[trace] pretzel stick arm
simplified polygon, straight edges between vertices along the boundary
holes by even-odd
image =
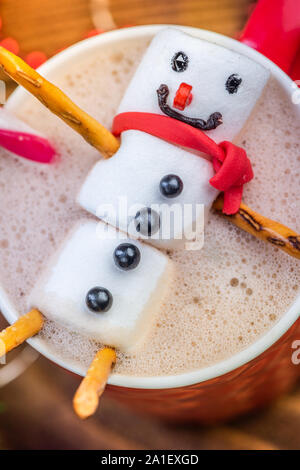
[[[243,230],[249,233],[257,238],[269,243],[284,251],[291,256],[300,259],[300,235],[289,228],[280,223],[267,218],[257,213],[243,203],[241,205],[238,213],[229,216],[222,214],[223,202],[223,197],[219,196],[214,203],[213,206],[216,212],[220,213],[232,223]]]
[[[22,316],[13,324],[4,330],[0,334],[0,356],[2,356],[18,346],[31,337],[38,333],[41,329],[43,325],[44,321],[43,317],[39,311],[35,309],[26,314]]]
[[[110,348],[104,348],[97,353],[88,371],[86,376],[82,381],[74,397],[73,402],[74,409],[76,413],[81,419],[85,419],[94,414],[98,407],[99,400],[105,389],[106,384],[112,368],[116,361],[116,354],[114,349]]]
[[[0,46],[0,65],[6,74],[17,83],[22,86],[39,100],[45,106],[81,135],[85,140],[101,152],[106,159],[110,157],[119,149],[119,141],[103,126],[99,122],[82,110],[65,95],[61,90],[45,79],[21,59]]]

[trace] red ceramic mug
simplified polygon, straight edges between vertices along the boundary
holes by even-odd
[[[263,337],[246,349],[225,360],[214,365],[182,374],[171,376],[139,377],[114,374],[110,377],[106,393],[136,410],[176,421],[193,421],[208,423],[229,419],[264,405],[290,388],[300,375],[300,367],[297,363],[300,356],[300,322],[299,318],[300,306],[300,295],[285,314]],[[268,55],[289,72],[299,44],[300,16],[300,2],[296,0],[261,0],[242,35],[242,43],[218,34],[193,28],[181,28],[187,32],[207,40],[217,43],[241,53],[266,66],[289,98],[294,89],[292,80],[274,63],[243,43],[251,44]],[[40,73],[52,80],[64,69],[95,50],[113,43],[129,39],[152,38],[163,26],[157,25],[123,29],[89,39],[72,47],[50,60],[40,68]],[[29,343],[41,353],[64,368],[79,375],[84,375],[85,370],[63,361],[52,352],[47,351],[44,343],[34,337]],[[6,295],[0,289],[0,307],[9,322],[13,322],[18,316]],[[28,99],[28,95],[19,88],[8,101],[7,107],[12,110]],[[275,33],[269,18],[271,13],[276,21],[276,33],[280,29],[280,41],[275,40],[273,51],[269,34]],[[285,29],[287,18],[293,20],[291,31]],[[289,8],[291,16],[282,14],[286,4]],[[262,25],[268,33],[264,36],[260,35]],[[295,105],[295,113],[300,117],[300,108]],[[281,47],[286,39],[285,47]]]

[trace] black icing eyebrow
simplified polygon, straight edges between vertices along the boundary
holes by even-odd
[[[232,94],[237,93],[239,87],[242,82],[242,79],[238,74],[234,73],[236,74],[231,74],[227,79],[225,86],[225,87],[229,94]]]
[[[177,72],[182,72],[186,70],[188,66],[189,61],[188,56],[182,51],[178,51],[173,57],[171,63],[172,69]]]

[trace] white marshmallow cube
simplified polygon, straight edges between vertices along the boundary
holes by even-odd
[[[193,249],[201,248],[203,241],[204,219],[218,193],[209,183],[209,179],[214,175],[211,163],[205,159],[144,133],[135,131],[129,131],[123,134],[121,147],[113,157],[107,160],[101,160],[95,165],[85,181],[78,197],[78,201],[81,206],[93,214],[112,225],[127,233],[132,237],[145,239],[155,246],[166,249],[188,248]],[[148,206],[160,215],[161,229],[150,237],[144,236],[136,230],[134,218],[138,211]],[[170,174],[174,174],[180,177],[183,183],[183,191],[178,197],[170,199],[163,196],[160,191],[160,182],[163,177]]]
[[[181,83],[186,83],[192,86],[193,100],[184,111],[178,112],[191,117],[207,120],[210,115],[215,112],[220,112],[223,117],[223,123],[214,130],[205,131],[217,143],[226,140],[233,141],[244,126],[263,90],[270,76],[269,70],[247,57],[224,47],[189,35],[175,28],[167,28],[156,35],[147,50],[121,102],[117,113],[134,111],[163,114],[158,105],[157,90],[161,84],[166,84],[170,92],[168,103],[170,107],[177,111],[173,106],[174,97]],[[177,72],[172,69],[172,60],[177,52],[183,52],[188,58],[187,69],[181,72]],[[242,81],[236,92],[230,94],[226,88],[226,82],[231,75],[237,75]]]
[[[90,221],[81,221],[71,232],[46,269],[30,296],[29,303],[29,308],[37,308],[48,318],[68,329],[110,346],[119,348],[124,351],[133,351],[143,342],[155,319],[156,315],[168,289],[172,274],[172,265],[167,257],[152,247],[127,239],[124,234],[119,234],[115,229],[100,222]],[[137,268],[125,272],[115,265],[113,254],[117,246],[126,242],[134,243],[140,251],[141,257]],[[105,313],[95,313],[89,310],[86,304],[86,295],[93,287],[103,287],[109,290],[113,298],[112,307]]]

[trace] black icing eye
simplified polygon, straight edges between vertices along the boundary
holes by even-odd
[[[136,245],[128,243],[123,243],[116,248],[114,252],[114,260],[116,265],[121,269],[126,271],[131,270],[137,267],[140,261],[141,256],[140,251]]]
[[[159,214],[155,211],[148,207],[145,207],[138,211],[136,215],[134,220],[136,231],[144,236],[151,236],[155,234],[159,230],[160,226],[160,218]]]
[[[177,52],[172,59],[172,69],[177,72],[182,72],[186,70],[187,69],[189,60],[186,54],[185,53],[180,51],[181,52]]]
[[[183,189],[183,183],[180,177],[176,175],[172,174],[169,174],[162,178],[160,182],[160,190],[162,195],[168,198],[174,198],[180,195]]]
[[[102,287],[94,287],[87,292],[86,299],[86,304],[90,311],[97,313],[103,313],[108,311],[111,307],[113,302],[113,298],[110,292],[106,289]]]
[[[239,87],[242,82],[242,78],[237,74],[233,74],[229,76],[226,82],[226,83],[225,87],[229,94],[232,94],[237,93]]]

